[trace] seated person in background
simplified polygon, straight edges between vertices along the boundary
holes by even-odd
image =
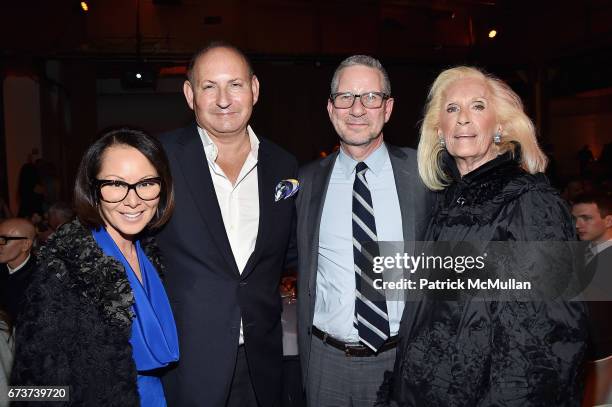
[[[13,357],[14,348],[13,343],[12,326],[8,314],[0,307],[0,406],[8,406],[8,398],[7,396],[9,380]]]
[[[60,226],[73,220],[75,216],[72,206],[65,202],[55,202],[49,209],[48,212],[48,224],[51,230],[56,231]]]
[[[162,226],[170,217],[174,203],[173,185],[167,160],[160,142],[139,130],[121,129],[107,133],[91,145],[81,160],[75,187],[75,205],[78,219],[59,229],[39,251],[39,266],[27,294],[22,316],[16,327],[16,348],[11,384],[16,385],[70,385],[70,405],[89,406],[131,406],[164,407],[166,403],[160,377],[164,367],[178,360],[178,342],[175,324],[167,296],[158,274],[164,270],[154,241],[146,238],[148,231]]]
[[[572,213],[576,221],[576,229],[581,240],[590,242],[585,255],[585,275],[592,279],[583,294],[590,312],[589,325],[591,339],[588,359],[592,362],[587,364],[587,369],[584,405],[612,405],[612,324],[609,319],[612,309],[612,285],[612,196],[601,193],[579,195],[575,198]]]
[[[40,242],[44,242],[61,226],[73,220],[75,216],[74,211],[71,205],[65,202],[59,201],[50,206],[47,212],[47,219],[45,231],[38,233],[38,239]]]
[[[0,223],[0,307],[4,307],[13,321],[17,321],[22,309],[24,294],[30,283],[32,274],[35,268],[35,259],[32,253],[33,242],[36,234],[35,228],[29,220],[18,218],[11,218]]]

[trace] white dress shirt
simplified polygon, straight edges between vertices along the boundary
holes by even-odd
[[[26,259],[19,265],[14,268],[11,268],[7,263],[6,265],[9,275],[16,273],[18,271],[25,266],[25,265],[29,260],[31,256],[32,255],[28,255]]]
[[[612,239],[608,240],[593,244],[595,243],[592,242],[588,245],[595,256],[599,254],[608,248],[612,246]]]
[[[259,220],[259,197],[257,171],[259,141],[250,126],[247,127],[251,148],[237,178],[233,185],[222,169],[216,162],[218,154],[218,149],[205,130],[198,126],[198,132],[201,138],[221,213],[226,232],[239,272],[242,273],[247,262],[254,250],[258,232]],[[243,327],[241,319],[239,345],[244,343]]]

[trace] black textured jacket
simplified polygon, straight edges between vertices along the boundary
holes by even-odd
[[[137,374],[130,344],[134,297],[123,266],[120,262],[103,254],[90,232],[77,221],[62,226],[39,251],[38,266],[27,294],[25,307],[20,323],[16,329],[16,352],[11,381],[13,385],[39,385],[70,386],[70,401],[65,405],[94,406],[139,406],[139,400],[136,383]],[[158,271],[163,271],[160,258],[153,242],[145,239],[141,243],[145,252]]]
[[[586,310],[582,303],[555,300],[541,301],[538,297],[533,301],[475,301],[465,293],[454,301],[445,301],[427,298],[420,302],[407,304],[403,315],[414,313],[414,318],[403,318],[400,330],[401,338],[393,374],[388,373],[379,393],[379,405],[427,407],[552,406],[579,406],[581,401],[581,370],[587,343]],[[567,206],[542,174],[528,174],[519,167],[518,160],[508,152],[461,177],[449,155],[445,161],[453,182],[442,192],[428,231],[428,239],[432,241],[575,241],[573,222]],[[414,320],[408,325],[404,320]]]

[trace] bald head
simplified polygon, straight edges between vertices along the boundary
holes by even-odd
[[[30,239],[34,238],[36,234],[36,230],[34,225],[29,220],[22,218],[10,218],[0,223],[0,234],[4,235],[5,231],[10,236],[24,236]]]
[[[197,51],[192,57],[187,68],[187,77],[192,86],[197,86],[196,74],[198,62],[204,57],[212,52],[217,51],[233,54],[242,60],[250,78],[254,75],[254,71],[251,62],[244,52],[238,48],[226,42],[217,41],[211,43]]]
[[[36,235],[36,230],[34,226],[29,220],[20,218],[11,218],[0,223],[0,243],[5,243],[0,245],[0,263],[7,263],[11,268],[15,268],[22,264],[27,258],[31,252],[33,241]]]

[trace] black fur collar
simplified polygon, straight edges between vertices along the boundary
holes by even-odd
[[[69,288],[77,291],[90,303],[100,306],[108,323],[129,326],[133,317],[132,306],[134,302],[134,297],[123,265],[118,261],[104,254],[95,241],[90,231],[77,220],[64,225],[50,237],[46,245],[41,248],[38,257],[39,263],[49,270],[56,273],[57,278],[69,284]],[[142,247],[146,254],[161,275],[163,269],[159,252],[152,238],[140,240]]]
[[[473,171],[461,177],[453,158],[445,152],[443,158],[446,172],[452,178],[452,182],[442,193],[442,198],[439,203],[436,219],[436,223],[440,223],[450,226],[459,224],[464,225],[485,225],[491,223],[501,209],[509,203],[529,191],[536,190],[550,190],[551,188],[544,174],[529,174],[520,167],[520,149],[513,152],[507,152],[486,163]]]

